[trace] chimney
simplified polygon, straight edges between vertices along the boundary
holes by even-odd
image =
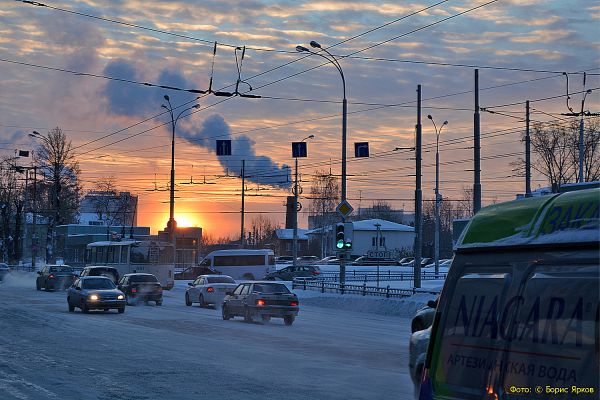
[[[285,229],[293,229],[294,223],[294,196],[287,196],[286,209],[286,218]]]

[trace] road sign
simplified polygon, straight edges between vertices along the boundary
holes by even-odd
[[[216,152],[217,156],[230,156],[232,152],[231,140],[216,140]]]
[[[349,216],[353,211],[354,210],[353,208],[348,201],[344,200],[336,207],[336,211],[341,215],[345,217]]]
[[[294,158],[303,157],[307,157],[307,146],[306,142],[292,142],[292,157]]]
[[[372,250],[367,253],[368,258],[379,259],[393,259],[394,257],[393,252],[384,250],[376,251],[378,250]]]
[[[362,157],[369,157],[369,143],[367,142],[355,142],[355,157],[359,158]]]

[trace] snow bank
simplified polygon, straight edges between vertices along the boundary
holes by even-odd
[[[36,282],[36,273],[28,272],[23,272],[13,271],[8,273],[0,283],[0,288],[5,287],[28,288],[35,288]]]

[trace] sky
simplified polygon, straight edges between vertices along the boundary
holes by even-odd
[[[345,78],[348,107],[347,181],[349,201],[355,209],[383,201],[411,213],[414,208],[414,152],[394,149],[414,146],[417,85],[423,86],[423,197],[434,198],[436,132],[426,116],[431,114],[438,127],[447,120],[439,136],[440,192],[447,200],[463,200],[465,189],[473,185],[473,149],[474,69],[479,68],[480,106],[497,113],[482,112],[482,204],[512,199],[524,190],[524,178],[516,177],[511,163],[523,157],[525,99],[531,101],[532,121],[551,122],[567,111],[565,71],[569,73],[570,107],[580,107],[584,70],[587,74],[585,89],[596,89],[586,98],[586,110],[600,111],[600,70],[599,35],[600,2],[531,0],[398,2],[368,1],[105,1],[49,1],[36,5],[4,0],[0,2],[0,156],[10,156],[17,149],[35,149],[38,143],[27,135],[34,129],[44,134],[58,125],[68,136],[79,159],[83,186],[89,191],[100,178],[115,176],[118,189],[139,195],[138,224],[162,230],[168,221],[171,148],[171,122],[163,95],[168,95],[177,117],[175,152],[176,189],[175,218],[180,226],[200,226],[211,236],[240,235],[241,159],[246,160],[246,227],[260,214],[283,225],[292,179],[291,143],[308,137],[308,157],[299,159],[302,194],[299,227],[306,227],[311,181],[318,170],[340,175],[343,82],[337,68],[319,56],[295,52],[296,46],[316,41],[337,58]],[[225,97],[155,87],[159,85],[182,89],[207,90],[212,77],[212,91],[234,91],[239,78],[238,91],[261,98]],[[216,139],[232,139],[232,157],[216,157]],[[354,142],[369,142],[370,158],[354,158]],[[542,177],[534,173],[533,188],[546,185]]]

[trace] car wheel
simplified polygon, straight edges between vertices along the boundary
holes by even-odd
[[[41,286],[39,282],[37,280],[36,283],[36,289],[39,291],[41,291]]]
[[[253,323],[253,318],[252,313],[249,307],[246,307],[245,313],[244,316],[244,321],[248,323]]]
[[[163,303],[162,300],[158,300],[154,303],[156,303],[156,306],[162,306]]]
[[[284,322],[286,326],[291,326],[293,323],[295,319],[296,318],[292,315],[287,315],[289,316],[284,316]]]
[[[68,306],[68,311],[70,312],[74,312],[75,308],[75,306],[71,304],[70,300],[68,299],[67,298]]]
[[[207,305],[204,300],[204,298],[202,294],[200,294],[199,299],[199,305],[201,308],[205,308]]]
[[[49,292],[50,290],[48,286],[44,286],[44,291]]]
[[[411,327],[412,333],[425,329],[422,319],[418,318],[412,321]]]
[[[190,298],[189,299],[189,295],[187,292],[185,295],[185,302],[186,306],[192,306],[192,302]]]
[[[228,312],[227,307],[228,306],[224,305],[222,307],[222,319],[224,320],[228,320],[232,318],[232,317]]]
[[[89,309],[86,303],[82,303],[81,305],[81,309],[83,313],[89,313]]]
[[[125,308],[124,307],[122,308],[118,308],[118,313],[122,314],[123,313],[125,312]]]
[[[263,323],[268,323],[270,321],[271,317],[267,315],[262,315],[261,318]]]

